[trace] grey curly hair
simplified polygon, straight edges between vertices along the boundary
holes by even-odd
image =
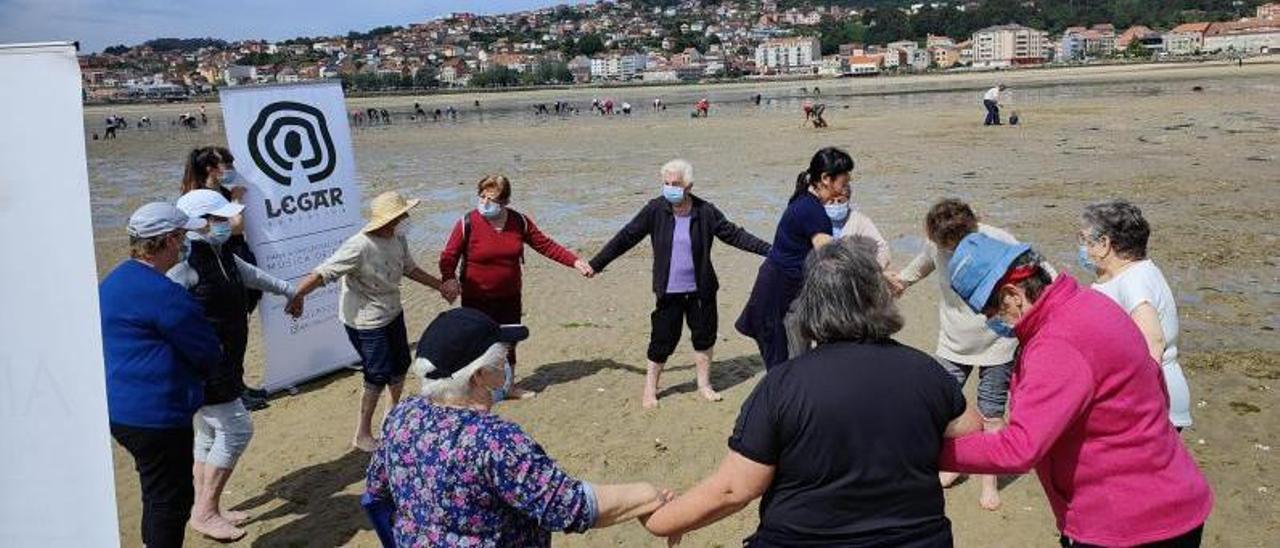
[[[1109,241],[1112,248],[1120,257],[1131,260],[1141,260],[1147,257],[1147,246],[1150,234],[1150,226],[1143,216],[1141,209],[1124,199],[1096,203],[1086,206],[1081,216],[1082,220],[1087,226],[1093,242],[1105,236]]]
[[[876,258],[876,242],[864,237],[852,237],[835,240],[812,252],[806,262],[804,283],[795,304],[798,325],[803,335],[821,344],[834,341],[875,341],[887,339],[902,328],[904,323]]]

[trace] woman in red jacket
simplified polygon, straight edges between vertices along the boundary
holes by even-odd
[[[585,277],[593,276],[594,272],[590,265],[540,231],[530,218],[509,208],[512,191],[510,181],[503,175],[490,175],[480,180],[477,185],[478,205],[456,223],[439,261],[444,296],[451,302],[460,295],[462,307],[478,309],[499,324],[521,324],[522,308],[522,265],[525,244],[549,259],[576,269]],[[532,392],[513,387],[507,396],[513,400],[531,396]],[[512,345],[508,358],[512,367],[516,364],[516,346]]]

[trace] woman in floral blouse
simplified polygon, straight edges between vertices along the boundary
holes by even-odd
[[[670,496],[647,483],[612,485],[591,484],[566,474],[521,427],[489,412],[494,402],[501,401],[510,386],[511,372],[506,360],[508,345],[528,337],[527,329],[519,326],[499,326],[481,312],[461,307],[442,313],[428,327],[420,340],[414,370],[423,377],[423,396],[406,399],[391,412],[384,423],[383,442],[370,461],[364,503],[386,546],[549,546],[552,531],[580,532],[650,515]]]

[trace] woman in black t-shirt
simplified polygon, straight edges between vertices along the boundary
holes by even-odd
[[[730,451],[716,472],[689,491],[656,512],[645,524],[657,536],[677,536],[708,525],[737,511],[761,495],[759,528],[745,543],[749,546],[805,546],[846,547],[869,546],[928,547],[952,545],[950,522],[945,516],[943,491],[937,480],[937,458],[943,436],[980,430],[982,420],[967,405],[956,384],[930,356],[890,339],[904,324],[881,273],[873,242],[862,237],[833,242],[814,251],[806,263],[804,283],[796,302],[801,330],[819,344],[816,350],[771,369],[744,404],[728,443]]]

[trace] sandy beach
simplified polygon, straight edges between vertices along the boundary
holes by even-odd
[[[422,199],[411,236],[419,263],[433,270],[449,228],[473,203],[474,182],[487,173],[505,173],[514,183],[513,207],[533,217],[547,233],[588,258],[658,189],[657,167],[672,157],[687,157],[695,167],[695,192],[768,241],[797,174],[818,147],[845,147],[857,160],[853,200],[893,243],[895,267],[904,266],[921,247],[923,215],[932,202],[951,195],[968,200],[985,221],[1009,230],[1073,273],[1078,213],[1088,202],[1121,196],[1141,206],[1154,228],[1149,250],[1179,297],[1182,364],[1191,387],[1195,425],[1182,435],[1216,490],[1216,507],[1206,529],[1205,546],[1272,547],[1280,530],[1280,337],[1280,108],[1280,63],[1267,62],[1129,67],[667,88],[565,90],[352,100],[349,107],[381,106],[407,117],[414,103],[460,109],[457,122],[407,122],[353,130],[359,177],[366,197],[391,188]],[[740,406],[764,371],[753,343],[733,330],[761,259],[719,244],[713,254],[721,277],[720,334],[712,380],[726,401],[708,404],[696,395],[687,337],[669,365],[659,410],[640,409],[650,307],[650,253],[645,242],[592,281],[530,253],[526,267],[524,306],[533,338],[520,348],[519,385],[542,392],[536,399],[501,404],[495,411],[521,424],[572,474],[596,482],[649,481],[683,491],[715,468]],[[254,414],[256,434],[227,489],[226,504],[251,514],[245,546],[378,546],[358,504],[368,456],[349,447],[361,381],[358,373],[342,372],[276,396],[270,408]],[[87,142],[100,275],[126,257],[123,221],[134,207],[152,199],[176,199],[185,154],[193,147],[225,142],[216,104],[207,106],[212,123],[198,132],[170,128],[168,120],[196,105],[93,107],[86,110],[86,132],[100,131],[105,115],[151,116],[155,130],[125,130],[116,140]],[[1052,546],[1057,530],[1038,481],[1031,475],[1004,480],[1003,508],[992,513],[979,508],[977,481],[947,491],[947,509],[959,546]],[[932,353],[937,334],[936,281],[915,286],[900,302],[907,323],[898,340]],[[139,492],[131,458],[117,446],[115,464],[122,544],[138,547]],[[757,523],[755,506],[685,538],[684,546],[737,546]],[[581,535],[555,537],[558,547],[661,546],[637,525],[629,524]],[[1023,126],[983,128],[979,91],[999,80],[1008,84]],[[406,316],[412,336],[447,305],[437,295],[407,281]],[[830,128],[801,128],[799,88],[820,85]],[[586,112],[593,96],[632,102],[636,115],[603,118]],[[579,115],[536,117],[530,104],[569,100],[584,111]],[[256,319],[246,367],[253,382],[262,374]],[[690,119],[689,106],[704,95],[714,103],[711,118]],[[190,530],[188,546],[216,546]],[[671,106],[664,112],[649,111],[655,95]],[[758,107],[746,100],[757,92],[767,99]]]

